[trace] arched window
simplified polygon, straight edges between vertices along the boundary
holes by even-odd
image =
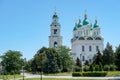
[[[57,48],[58,47],[58,43],[56,42],[54,42],[54,48]]]
[[[85,56],[82,56],[82,61],[85,61]]]
[[[96,37],[95,40],[101,40],[101,38],[100,37]]]
[[[83,53],[85,50],[83,45],[82,48]]]
[[[79,40],[85,40],[84,37],[80,37]]]
[[[99,49],[99,46],[96,46],[96,51],[100,50]]]
[[[54,29],[54,34],[57,34],[57,29]]]
[[[92,51],[92,46],[89,46],[89,51]]]
[[[93,38],[92,37],[88,37],[87,40],[93,40]]]

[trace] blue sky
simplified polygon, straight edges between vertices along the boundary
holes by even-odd
[[[48,37],[50,34],[50,25],[52,21],[52,16],[56,6],[57,13],[59,17],[59,21],[61,25],[61,34],[63,37],[63,45],[65,45],[71,48],[71,44],[70,40],[72,37],[72,31],[75,23],[79,17],[80,17],[83,21],[85,10],[88,16],[88,21],[94,24],[94,21],[97,17],[98,21],[99,26],[100,24],[101,30],[101,34],[104,38],[104,44],[105,46],[107,42],[109,42],[113,45],[113,49],[114,48],[120,44],[120,36],[119,38],[120,32],[120,4],[119,6],[120,0],[0,0],[0,56],[8,50],[14,50],[21,51],[24,57],[28,58],[26,59],[31,59],[37,51],[39,49],[44,46],[48,48],[49,43],[48,41]]]

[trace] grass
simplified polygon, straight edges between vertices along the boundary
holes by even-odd
[[[42,75],[49,76],[72,76],[72,72],[62,72],[64,73],[60,72],[62,73],[49,74],[44,74]],[[111,76],[118,75],[119,74],[120,76],[120,71],[108,71],[108,72],[107,76]]]
[[[42,80],[94,80],[92,79],[69,79],[59,78],[61,79],[57,78],[58,79],[54,78],[43,78]],[[41,80],[39,78],[31,78],[33,79],[29,78],[24,80]],[[22,79],[21,78],[21,80],[22,80]]]
[[[43,75],[50,76],[72,76],[72,72],[63,72],[65,73],[61,73],[49,74],[45,74]]]
[[[72,76],[72,72],[63,72],[65,73],[61,73],[49,74],[43,74],[46,76]],[[120,75],[120,71],[108,71],[108,72],[107,76],[111,76]]]
[[[108,72],[107,76],[111,76],[120,75],[120,71],[108,71]]]
[[[10,79],[14,79],[14,75],[0,75],[0,79],[6,79],[4,80]],[[21,78],[23,76],[19,75],[15,75],[15,78]]]

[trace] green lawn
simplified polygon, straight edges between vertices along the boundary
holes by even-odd
[[[57,79],[55,78],[43,78],[42,80],[94,80],[92,79],[68,79],[60,78],[62,79],[58,78]],[[32,78],[32,79],[29,78],[24,80],[39,80],[41,79],[36,78]],[[21,78],[21,80],[22,80],[22,79]]]
[[[14,75],[3,75],[5,76],[1,75],[0,74],[0,79],[6,79],[4,80],[10,79],[14,79]],[[23,76],[19,75],[15,75],[15,78],[21,78]]]
[[[43,75],[50,76],[72,76],[72,72],[65,72],[63,73],[50,74],[45,74]],[[120,75],[120,71],[108,71],[108,72],[107,76],[111,76]]]
[[[120,71],[108,71],[108,72],[107,76],[111,76],[120,75]]]
[[[63,72],[65,73],[61,73],[49,74],[45,74],[43,75],[50,76],[72,76],[72,72]]]

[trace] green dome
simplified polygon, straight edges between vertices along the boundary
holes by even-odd
[[[56,13],[56,11],[53,16],[53,18],[58,18],[58,17]]]
[[[73,30],[74,31],[78,30],[77,29],[76,25]]]
[[[81,21],[80,18],[78,23],[77,28],[82,27]]]
[[[75,23],[75,26],[73,30],[74,31],[78,30],[77,29],[77,23]]]
[[[84,15],[83,25],[86,25],[90,23],[87,21],[87,14]]]
[[[100,26],[97,24],[97,20],[95,20],[95,24],[94,24],[93,28],[96,28]]]
[[[53,18],[58,18],[58,16],[57,15],[53,15]]]

